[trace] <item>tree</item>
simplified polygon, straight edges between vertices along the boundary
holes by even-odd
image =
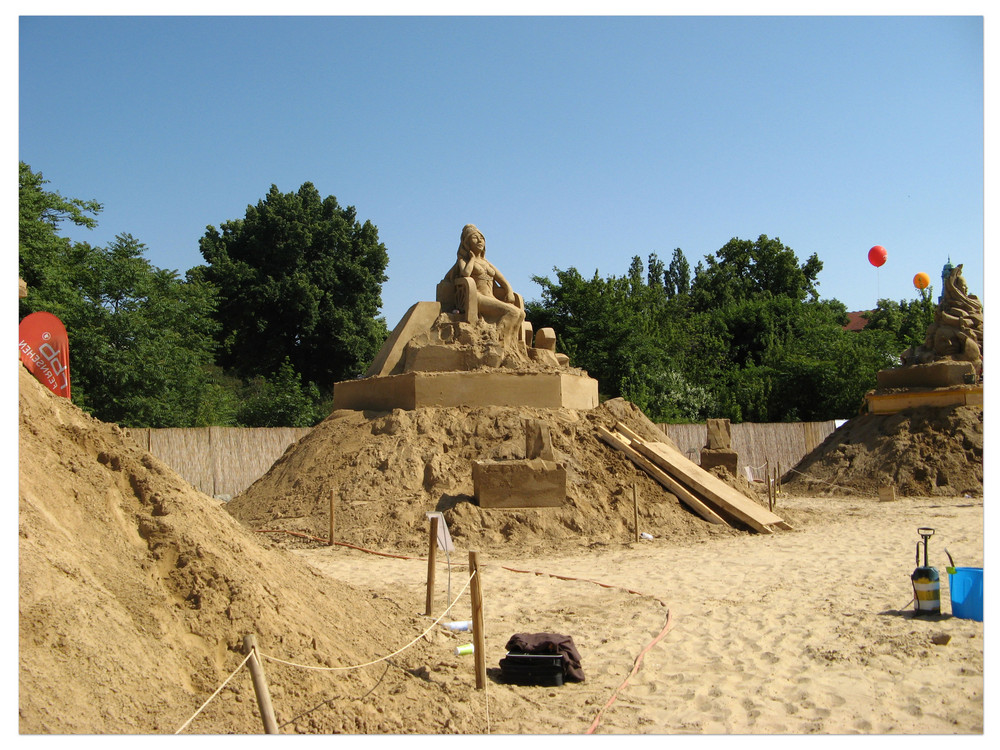
[[[584,369],[599,382],[604,398],[622,396],[636,404],[652,417],[661,421],[699,418],[712,408],[710,394],[687,375],[694,369],[684,366],[689,354],[710,348],[710,337],[704,337],[704,328],[676,316],[684,303],[668,301],[663,284],[655,280],[655,272],[644,281],[642,259],[633,257],[627,276],[602,278],[596,273],[587,281],[574,267],[564,271],[555,268],[556,282],[541,276],[532,279],[542,287],[542,300],[528,302],[525,314],[537,328],[551,326],[557,331],[559,349],[569,355],[574,366]],[[651,256],[646,268],[657,266],[655,256]],[[679,323],[671,326],[670,320],[676,317]]]
[[[666,267],[654,251],[648,256],[647,265],[647,285],[651,287],[657,286],[665,284]]]
[[[19,165],[19,243],[18,268],[20,278],[24,280],[31,291],[31,300],[20,302],[20,318],[34,310],[32,303],[45,296],[47,302],[54,303],[72,296],[73,290],[70,274],[76,268],[76,263],[66,263],[72,254],[85,256],[89,250],[85,244],[76,249],[70,240],[58,234],[60,226],[65,221],[91,229],[97,224],[96,217],[103,208],[96,200],[67,199],[57,192],[45,190],[43,186],[49,183],[40,172],[34,172],[23,160]]]
[[[818,274],[822,269],[822,263],[815,253],[800,266],[794,252],[782,244],[778,238],[771,239],[761,234],[756,241],[732,239],[712,256],[705,256],[705,265],[699,264],[691,287],[696,309],[705,310],[742,302],[759,295],[784,296],[794,300],[819,299],[816,287]]]
[[[886,299],[879,299],[876,308],[865,316],[868,321],[864,330],[873,330],[885,331],[892,335],[897,343],[898,353],[902,353],[907,347],[923,345],[927,330],[933,321],[936,306],[931,287],[920,291],[918,299],[909,301],[903,299],[898,302]]]
[[[102,420],[133,426],[193,426],[217,423],[231,415],[231,395],[213,370],[214,322],[210,316],[214,306],[213,290],[202,282],[179,279],[176,273],[154,267],[143,257],[146,247],[128,234],[121,235],[107,248],[95,248],[86,243],[74,243],[58,235],[59,223],[67,219],[83,226],[95,226],[92,216],[101,208],[95,201],[70,200],[44,189],[42,176],[21,162],[19,186],[19,271],[29,286],[29,296],[20,303],[20,316],[46,309],[61,318],[69,334],[73,401]]]
[[[669,298],[679,295],[687,295],[690,289],[690,266],[681,249],[675,247],[671,261],[664,275],[664,284]]]
[[[314,383],[303,384],[301,378],[287,359],[280,366],[278,371],[271,380],[258,376],[251,379],[244,390],[244,396],[236,413],[236,420],[240,425],[258,427],[310,427],[319,421],[329,413],[319,408],[320,394]]]
[[[814,254],[801,266],[792,250],[763,235],[753,242],[735,239],[696,267],[693,281],[688,285],[689,266],[679,248],[659,282],[661,264],[653,253],[648,259],[644,280],[642,260],[634,256],[625,276],[585,280],[576,269],[556,270],[556,280],[534,277],[542,287],[542,298],[527,305],[528,317],[536,327],[551,326],[558,330],[558,347],[599,381],[602,397],[625,396],[656,421],[700,421],[712,416],[741,421],[823,420],[854,415],[866,391],[874,386],[877,371],[891,365],[898,352],[895,335],[881,330],[845,332],[846,308],[838,300],[819,300],[815,281],[822,264]]]
[[[312,183],[305,182],[296,193],[281,193],[273,184],[265,198],[247,209],[244,218],[223,223],[220,231],[210,225],[199,245],[207,265],[192,269],[192,275],[213,285],[218,291],[219,364],[243,378],[270,377],[278,373],[286,359],[305,382],[318,384],[322,392],[330,392],[333,382],[360,375],[374,357],[387,335],[385,321],[378,316],[388,255],[372,222],[358,223],[354,207],[342,208],[333,196],[322,199]]]
[[[213,365],[215,323],[211,316],[214,306],[214,290],[199,280],[183,281],[175,272],[155,267],[143,257],[147,247],[128,234],[119,235],[107,249],[97,251],[95,262],[78,281],[87,307],[75,322],[77,332],[77,372],[83,378],[89,404],[100,419],[133,426],[192,426],[211,423],[217,415],[209,379],[208,369]]]

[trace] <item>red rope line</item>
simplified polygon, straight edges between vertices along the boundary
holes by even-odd
[[[672,616],[668,609],[665,626],[657,637],[652,640],[640,653],[637,657],[631,672],[617,689],[605,705],[600,710],[586,733],[587,734],[593,734],[597,728],[603,716],[604,711],[610,707],[616,700],[619,694],[628,684],[631,678],[638,672],[644,655],[658,642],[663,638],[672,626]]]
[[[668,607],[666,603],[656,597],[644,593],[639,591],[601,582],[593,579],[574,577],[536,571],[523,570],[505,566],[498,566],[502,569],[512,572],[518,573],[533,574],[537,576],[546,576],[562,580],[587,582],[604,588],[621,590],[633,595],[642,596],[652,599],[664,607]]]

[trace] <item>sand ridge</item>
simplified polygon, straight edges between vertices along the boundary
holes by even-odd
[[[634,537],[633,484],[640,500],[640,523],[648,533],[677,540],[740,535],[748,531],[706,523],[669,492],[598,438],[597,426],[611,427],[620,420],[647,439],[663,441],[666,436],[633,405],[618,398],[589,411],[493,407],[397,409],[387,413],[336,411],[288,450],[261,479],[226,505],[228,511],[251,528],[285,529],[328,538],[330,496],[335,498],[336,539],[367,547],[417,552],[426,549],[427,511],[442,511],[452,534],[465,548],[503,550],[503,554],[551,551],[623,543]],[[556,459],[567,469],[567,499],[561,508],[519,509],[482,509],[474,501],[471,462],[524,458],[524,418],[539,419],[549,427]],[[730,482],[757,501],[758,497],[746,480],[730,477]]]
[[[243,528],[216,501],[194,490],[163,464],[128,441],[119,428],[96,421],[65,400],[53,396],[22,368],[20,387],[19,532],[19,726],[21,733],[168,733],[176,730],[242,660],[242,636],[254,632],[262,650],[280,657],[321,666],[358,664],[388,653],[424,629],[427,624],[389,601],[320,575],[261,536]],[[336,675],[301,672],[274,681],[274,700],[279,722],[293,722],[284,731],[325,732],[475,731],[479,719],[463,701],[446,699],[450,686],[413,677],[427,657],[423,644],[386,665]],[[191,726],[193,732],[259,732],[261,727],[248,675],[244,672]],[[378,702],[364,698],[379,683]],[[313,710],[329,701],[340,704],[325,710]]]
[[[790,491],[818,494],[854,494],[877,495],[880,486],[893,485],[898,494],[909,496],[983,496],[983,468],[984,420],[982,408],[970,406],[910,407],[894,414],[864,414],[849,420],[806,456],[785,476],[784,481]]]

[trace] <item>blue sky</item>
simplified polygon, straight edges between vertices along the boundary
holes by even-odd
[[[585,275],[624,275],[633,255],[666,259],[680,246],[692,265],[733,238],[777,237],[803,260],[815,251],[824,263],[818,291],[853,310],[871,308],[877,297],[912,299],[914,273],[927,271],[938,294],[943,262],[963,263],[970,291],[984,297],[983,17],[21,17],[19,24],[19,156],[66,197],[95,198],[105,205],[97,230],[65,233],[101,246],[128,232],[147,245],[151,263],[182,272],[202,262],[197,245],[207,226],[242,217],[272,186],[289,193],[307,181],[375,224],[390,256],[383,311],[390,329],[413,302],[434,297],[436,283],[452,265],[462,225],[475,222],[487,237],[487,255],[529,301],[541,293],[530,277],[574,266]],[[876,243],[888,248],[888,262],[878,271],[867,262],[867,250]]]

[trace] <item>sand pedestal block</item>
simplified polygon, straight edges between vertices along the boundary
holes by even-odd
[[[470,407],[493,406],[560,408],[587,410],[598,407],[598,384],[595,379],[570,373],[493,372],[411,372],[398,375],[337,382],[334,386],[334,409],[389,411],[396,408],[411,410],[423,407]]]
[[[704,448],[700,454],[700,468],[707,471],[716,466],[722,466],[735,476],[737,474],[738,458],[738,453],[730,449],[712,449]]]
[[[954,406],[971,406],[982,407],[984,403],[984,388],[980,385],[974,386],[956,386],[949,388],[918,388],[882,393],[871,391],[865,394],[868,412],[875,414],[892,414],[908,408],[927,406],[935,407]]]
[[[921,387],[934,388],[956,386],[976,383],[976,369],[971,362],[955,361],[940,361],[931,363],[911,365],[892,369],[882,370],[877,373],[877,388],[898,388]]]
[[[513,508],[560,507],[566,498],[566,469],[563,465],[541,459],[500,461],[474,461],[472,469],[475,498],[479,506],[485,508]]]

